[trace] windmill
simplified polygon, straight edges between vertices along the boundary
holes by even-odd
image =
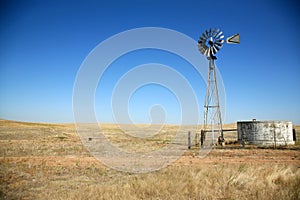
[[[204,121],[203,128],[201,131],[201,138],[200,136],[201,144],[202,148],[207,137],[207,133],[211,133],[210,135],[212,143],[209,145],[213,145],[214,139],[214,134],[217,133],[218,137],[218,144],[224,144],[224,138],[222,124],[222,118],[220,110],[218,91],[216,76],[215,66],[214,61],[217,59],[215,55],[222,47],[224,42],[224,37],[223,32],[219,29],[215,29],[210,28],[210,29],[205,31],[200,37],[198,44],[199,51],[206,56],[209,61],[209,65],[207,85],[205,101],[204,106]],[[239,33],[229,37],[225,40],[229,44],[240,44],[240,37]]]

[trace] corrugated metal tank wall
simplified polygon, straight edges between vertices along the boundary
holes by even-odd
[[[238,134],[238,141],[241,143],[249,144],[264,145],[285,145],[296,144],[293,140],[293,135],[292,122],[284,121],[258,121],[254,120],[252,121],[243,121],[237,122]]]

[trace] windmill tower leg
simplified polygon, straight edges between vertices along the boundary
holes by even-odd
[[[206,140],[212,141],[213,142],[209,145],[213,145],[215,140],[216,135],[218,139],[218,143],[222,145],[224,141],[222,125],[222,119],[220,109],[218,91],[217,83],[216,78],[215,64],[214,63],[215,58],[210,58],[209,61],[209,67],[208,74],[207,87],[205,100],[204,107],[204,123],[203,128],[201,132],[201,136],[200,140],[201,144],[201,147],[203,147]]]

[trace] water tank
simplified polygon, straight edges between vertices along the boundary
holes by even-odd
[[[251,121],[241,121],[237,122],[238,136],[238,141],[243,144],[268,145],[287,145],[296,144],[293,140],[293,133],[292,122],[286,121],[259,121],[253,120]]]

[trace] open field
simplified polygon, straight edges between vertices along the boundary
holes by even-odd
[[[197,156],[199,150],[195,147],[187,151],[176,162],[167,167],[155,172],[143,174],[135,174],[116,171],[106,167],[89,154],[82,144],[80,139],[75,130],[74,124],[50,124],[28,123],[0,120],[0,199],[300,199],[300,146],[283,147],[278,149],[266,148],[258,148],[251,145],[242,150],[238,144],[215,149],[207,156],[201,159]],[[103,126],[106,137],[114,144],[129,151],[148,152],[162,147],[172,140],[178,127],[170,125],[163,127],[153,138],[141,139],[133,138],[125,134],[115,125],[108,124]],[[234,128],[235,124],[230,124],[227,128]],[[298,135],[300,132],[300,127],[296,126]],[[186,127],[186,132],[193,127]],[[229,136],[234,140],[234,133]],[[182,145],[186,145],[186,141],[182,141]],[[145,131],[148,127],[143,127]]]

